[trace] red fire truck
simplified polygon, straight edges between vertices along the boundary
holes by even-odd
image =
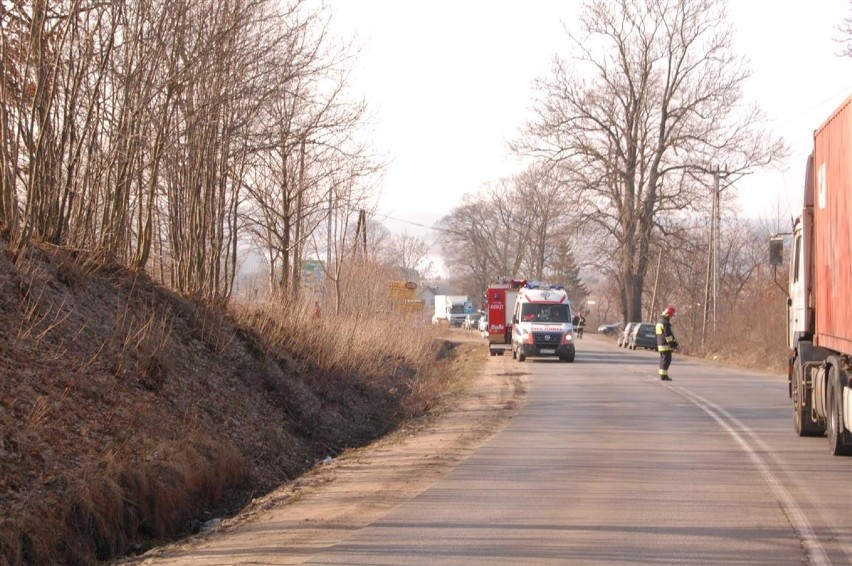
[[[511,347],[512,333],[512,324],[511,319],[519,289],[525,285],[527,281],[514,279],[508,280],[502,278],[488,285],[486,293],[488,323],[487,327],[489,350],[490,356],[501,355]]]

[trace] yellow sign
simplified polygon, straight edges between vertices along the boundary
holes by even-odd
[[[416,283],[412,282],[398,281],[389,281],[388,288],[388,296],[390,301],[394,303],[399,310],[405,312],[415,312],[422,311],[425,306],[425,302],[416,298]]]

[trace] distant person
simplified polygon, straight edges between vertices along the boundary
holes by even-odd
[[[578,338],[582,338],[583,336],[584,328],[586,320],[582,312],[578,312],[576,325]]]
[[[659,376],[662,381],[671,381],[668,370],[672,360],[672,351],[678,348],[678,343],[673,334],[671,326],[671,319],[675,314],[675,308],[672,306],[667,306],[661,314],[656,327],[657,348],[660,354]]]
[[[321,309],[319,304],[316,300],[311,311],[312,317],[316,319],[320,318],[321,314]]]

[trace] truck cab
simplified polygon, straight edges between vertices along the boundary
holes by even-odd
[[[575,354],[571,307],[565,290],[559,286],[541,287],[534,284],[529,284],[519,290],[512,317],[512,353],[514,358],[522,362],[528,357],[558,357],[561,361],[574,362]]]
[[[801,340],[812,340],[815,329],[812,265],[813,259],[813,222],[814,218],[813,205],[813,155],[807,159],[803,213],[793,222],[792,233],[792,247],[790,260],[788,286],[789,291],[788,308],[788,346],[795,351]]]

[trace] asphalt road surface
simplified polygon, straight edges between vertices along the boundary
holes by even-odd
[[[579,344],[575,364],[546,359],[515,362],[509,355],[489,358],[486,372],[505,374],[525,370],[526,399],[505,426],[455,461],[445,473],[408,497],[401,498],[358,521],[334,522],[338,531],[313,542],[306,534],[298,551],[273,527],[257,527],[256,536],[268,538],[267,551],[255,552],[245,544],[237,550],[197,550],[179,563],[208,564],[288,563],[365,565],[474,564],[641,564],[852,565],[852,458],[829,456],[825,438],[799,438],[793,433],[785,377],[714,366],[675,355],[669,384],[658,380],[656,352],[619,349],[611,341],[588,334]]]

